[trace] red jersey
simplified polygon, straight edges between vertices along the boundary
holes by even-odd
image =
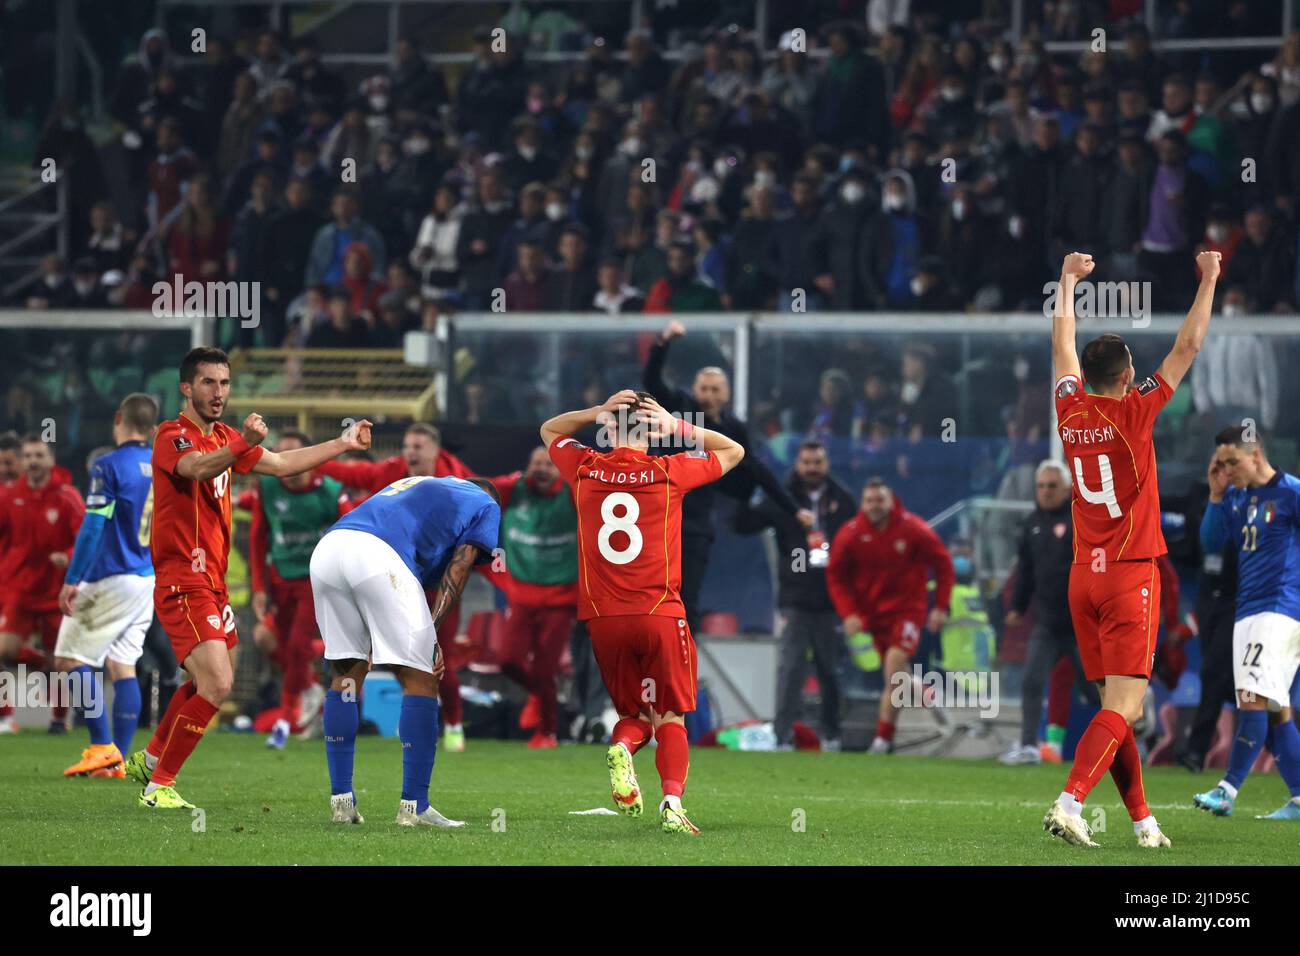
[[[1151,559],[1167,552],[1161,528],[1159,497],[1152,430],[1157,416],[1174,392],[1158,374],[1148,376],[1119,399],[1085,393],[1080,379],[1073,375],[1062,376],[1056,384],[1055,401],[1060,437],[1072,479],[1072,504],[1075,564],[1092,564],[1097,550],[1103,551],[1106,561]]]
[[[839,530],[832,541],[826,577],[828,591],[839,617],[860,616],[867,631],[901,615],[923,619],[929,607],[928,574],[933,573],[936,582],[935,607],[948,611],[955,577],[952,561],[941,539],[923,519],[907,510],[896,500],[884,528],[878,528],[860,511]]]
[[[653,456],[624,446],[602,454],[569,437],[553,441],[548,454],[572,489],[578,517],[579,570],[578,619],[623,615],[653,615],[682,618],[686,615],[680,596],[681,574],[681,503],[686,492],[722,477],[722,464],[714,452],[690,451],[664,456]]]
[[[204,482],[181,477],[175,470],[180,459],[192,453],[208,453],[227,446],[240,432],[218,421],[209,436],[204,434],[198,425],[182,414],[178,419],[165,422],[158,428],[152,455],[153,483],[153,513],[150,542],[157,587],[202,587],[223,591],[231,541],[232,519],[231,470],[227,470]],[[261,445],[252,447],[237,459],[232,469],[243,475],[251,471],[265,453]]]
[[[31,489],[25,475],[0,490],[0,574],[0,597],[23,608],[35,611],[57,611],[57,599],[66,570],[50,561],[50,554],[63,552],[70,560],[78,531],[85,514],[84,502],[78,490],[56,473],[40,489]]]
[[[336,479],[349,487],[366,493],[354,499],[354,506],[368,496],[379,492],[395,481],[408,477],[410,469],[402,456],[394,456],[377,462],[330,460],[319,465],[315,470],[319,474]],[[433,477],[455,477],[466,478],[474,476],[472,470],[453,454],[441,448],[435,464]]]

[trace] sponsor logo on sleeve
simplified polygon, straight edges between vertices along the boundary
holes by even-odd
[[[173,445],[176,451],[184,451],[192,449],[194,447],[191,441],[183,435],[173,439]]]
[[[694,450],[686,452],[686,456],[691,458],[706,459],[709,457],[708,452],[703,450]]]
[[[1153,376],[1148,376],[1135,388],[1140,395],[1145,395],[1159,388],[1159,384]]]
[[[1058,385],[1056,394],[1058,399],[1065,399],[1075,394],[1078,390],[1078,380],[1072,377],[1068,377],[1061,380]]]

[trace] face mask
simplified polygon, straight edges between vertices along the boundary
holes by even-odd
[[[633,156],[638,155],[641,151],[641,141],[637,138],[633,137],[623,141],[621,148],[624,153],[629,156]]]
[[[44,281],[48,288],[54,289],[63,283],[63,276],[60,274],[48,274],[44,277]]]
[[[1212,225],[1207,228],[1207,236],[1211,242],[1218,244],[1223,242],[1228,237],[1228,229],[1220,224]]]
[[[1022,218],[1017,216],[1012,216],[1008,223],[1009,234],[1015,239],[1021,238],[1024,228],[1024,222]]]
[[[407,140],[404,145],[406,151],[408,155],[417,156],[427,153],[431,145],[429,140],[423,138]]]
[[[1021,358],[1016,360],[1013,367],[1013,375],[1016,380],[1022,382],[1028,378],[1029,368],[1029,364],[1027,360]]]
[[[770,188],[775,187],[777,180],[776,174],[769,170],[760,170],[755,173],[754,180],[754,184],[759,187]]]
[[[882,200],[882,207],[887,211],[892,212],[901,210],[904,206],[904,199],[895,193],[886,193]]]
[[[964,579],[969,578],[973,571],[971,560],[968,557],[959,555],[952,558],[952,561],[955,574],[958,579]]]
[[[585,161],[590,159],[593,155],[593,151],[591,147],[583,146],[579,146],[575,148],[575,157],[580,160]]]
[[[921,391],[920,385],[914,382],[905,382],[900,389],[900,399],[905,404],[912,404],[918,399]]]
[[[383,112],[387,110],[388,102],[388,96],[376,94],[369,97],[368,101],[372,110],[376,112]]]
[[[79,295],[86,296],[92,293],[97,285],[94,280],[74,282],[76,291]]]
[[[919,276],[915,276],[910,281],[909,285],[913,296],[920,297],[926,292],[926,284],[924,279]]]
[[[988,58],[988,65],[995,73],[999,73],[1003,71],[1007,65],[1007,61],[1004,55],[994,54]]]
[[[718,158],[713,165],[713,172],[716,177],[720,179],[728,177],[732,167],[726,158]]]
[[[527,161],[531,161],[535,159],[538,153],[538,149],[534,146],[520,145],[518,148],[519,155]]]
[[[950,87],[941,89],[941,95],[944,100],[950,102],[956,102],[962,98],[963,92],[960,88]]]
[[[1270,112],[1273,108],[1274,102],[1272,97],[1268,94],[1252,93],[1250,96],[1250,104],[1253,111],[1261,114]]]
[[[562,203],[551,203],[546,205],[546,216],[552,221],[560,221],[564,219],[566,214],[566,206]]]
[[[686,169],[697,174],[702,173],[704,169],[703,163],[697,160],[691,160],[686,165]]]
[[[952,204],[952,212],[953,218],[957,221],[961,221],[964,219],[966,210],[964,200],[955,200]]]
[[[865,188],[861,183],[851,182],[845,184],[841,189],[840,196],[846,203],[855,204],[861,201],[865,198]]]
[[[544,107],[545,103],[543,99],[539,98],[529,98],[526,104],[527,110],[531,113],[539,113]]]
[[[1225,317],[1234,317],[1242,315],[1242,309],[1240,305],[1236,303],[1228,303],[1223,306],[1223,313]]]

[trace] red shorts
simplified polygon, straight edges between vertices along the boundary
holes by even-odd
[[[593,618],[586,622],[596,660],[609,695],[620,716],[632,716],[647,710],[663,713],[685,714],[696,709],[697,648],[684,618],[649,615],[629,615]]]
[[[8,633],[17,634],[25,642],[32,634],[39,634],[43,646],[54,649],[62,617],[61,612],[56,608],[49,611],[41,611],[25,608],[15,601],[10,601],[0,608],[0,633]]]
[[[1093,571],[1089,564],[1072,564],[1069,582],[1069,606],[1085,675],[1088,680],[1097,681],[1108,675],[1151,677],[1159,624],[1160,578],[1155,559],[1111,562],[1104,571]]]
[[[883,658],[888,648],[897,647],[904,651],[909,657],[915,655],[919,645],[925,616],[905,615],[873,620],[870,629],[877,653]]]
[[[230,649],[238,643],[234,615],[227,592],[206,588],[181,588],[174,586],[156,586],[154,597],[155,608],[160,622],[172,645],[178,662],[182,664],[201,641],[220,640]]]

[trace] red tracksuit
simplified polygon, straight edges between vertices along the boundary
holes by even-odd
[[[827,586],[832,601],[840,617],[860,616],[882,656],[889,646],[898,646],[910,655],[915,653],[928,610],[928,574],[932,572],[936,581],[935,607],[947,612],[955,576],[949,552],[935,532],[919,517],[905,510],[897,497],[884,527],[877,529],[861,511],[840,528],[832,543],[827,571]]]
[[[78,490],[56,473],[40,489],[32,489],[25,475],[0,491],[0,588],[0,631],[19,634],[24,638],[38,631],[46,648],[53,651],[61,616],[58,610],[58,596],[63,583],[65,568],[49,560],[52,554],[61,553],[69,559],[85,512],[84,502]]]
[[[354,506],[396,481],[409,476],[409,467],[402,457],[394,456],[378,462],[330,460],[317,467],[317,473],[340,480],[346,487],[366,492],[354,498]],[[448,612],[439,631],[452,636],[453,640],[439,640],[444,656],[445,671],[439,690],[442,724],[447,725],[459,725],[463,718],[459,681],[456,671],[459,663],[451,659],[454,648],[454,636],[459,632],[459,603]],[[471,477],[475,473],[454,454],[441,448],[435,466],[434,477]],[[428,594],[431,603],[436,592],[431,590]]]

